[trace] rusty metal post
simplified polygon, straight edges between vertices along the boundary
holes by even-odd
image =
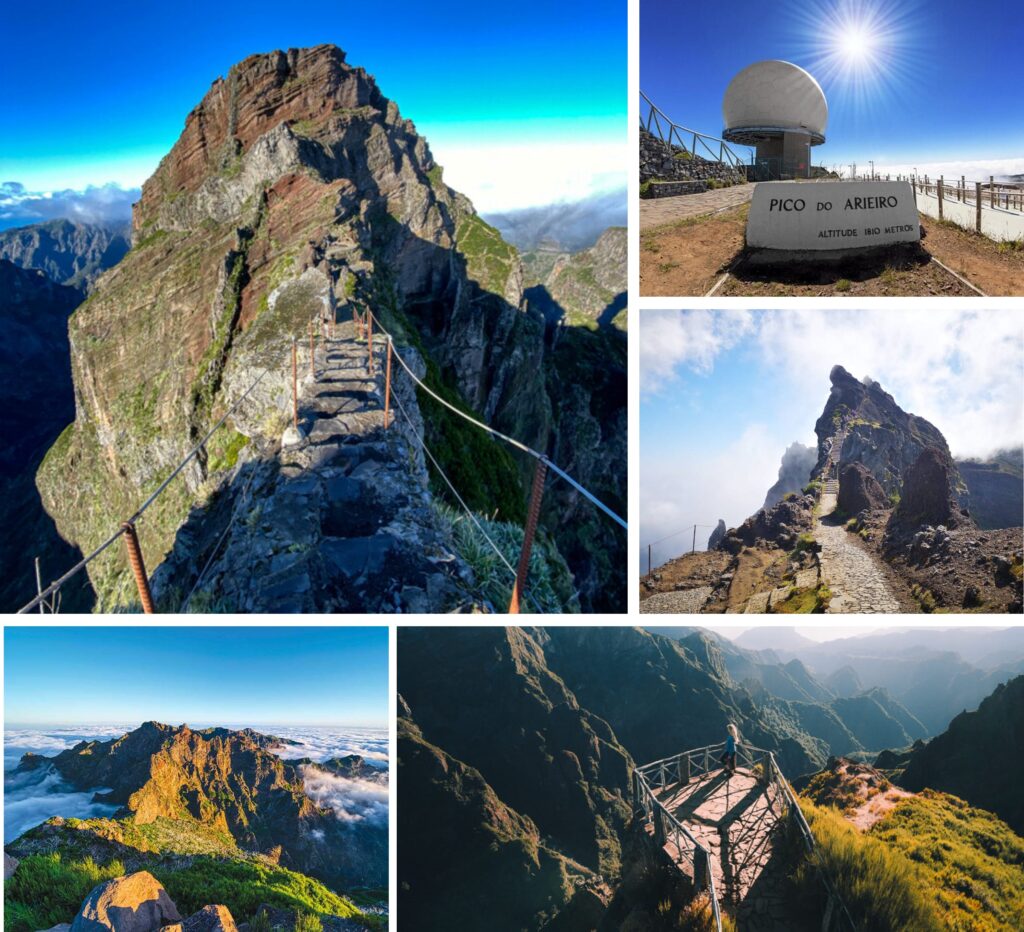
[[[154,614],[155,610],[141,549],[134,525],[130,522],[124,522],[122,527],[130,564],[134,575],[144,613],[149,614]]]
[[[40,559],[37,555],[34,560],[37,589],[37,596],[41,596],[43,588],[41,584],[41,574]],[[45,613],[44,603],[41,599],[38,605],[38,610],[41,615]]]
[[[995,195],[994,176],[990,176],[990,185],[989,189],[990,197],[990,208],[995,208]]]
[[[524,538],[508,612],[510,614],[520,614],[520,598],[526,583],[532,546],[538,523],[546,473],[546,464],[541,458],[536,463],[526,524],[524,530]]]
[[[315,343],[314,332],[311,319],[310,318],[309,325],[310,360],[310,371],[311,379],[315,380]]]
[[[939,220],[943,220],[944,216],[943,204],[944,198],[944,180],[943,176],[940,176],[937,186],[938,210]]]
[[[648,544],[648,577],[652,576],[652,545]]]
[[[390,408],[391,364],[392,352],[392,339],[389,335],[387,341],[387,345],[385,375],[385,395],[384,418],[384,427],[386,431],[389,428],[390,420],[389,414]]]
[[[293,336],[292,345],[292,377],[293,399],[293,426],[297,431],[298,427],[298,421],[297,414],[298,410],[297,399],[297,345],[296,340]]]
[[[368,311],[366,317],[368,354],[367,359],[367,369],[369,377],[373,378],[374,374],[373,363],[373,334],[372,317]]]
[[[982,231],[982,187],[981,182],[976,182],[976,231],[980,234]]]

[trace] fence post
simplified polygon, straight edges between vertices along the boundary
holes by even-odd
[[[937,186],[938,206],[938,217],[941,221],[943,218],[943,193],[944,181],[943,176],[940,176]]]
[[[374,374],[373,359],[373,320],[368,311],[366,319],[368,355],[367,358],[367,369],[369,377],[373,378]]]
[[[142,606],[145,614],[153,614],[155,611],[148,579],[140,546],[134,524],[130,522],[124,522],[122,527],[130,564],[134,575]]]
[[[697,846],[694,850],[693,865],[694,863],[694,886],[696,890],[700,891],[705,889],[708,885],[708,872],[709,866],[707,849],[702,846]]]
[[[311,318],[308,326],[309,332],[310,354],[310,375],[312,380],[315,381],[315,341],[314,332]]]
[[[37,586],[37,596],[41,596],[42,592],[40,559],[37,555],[34,560],[36,582]],[[41,599],[38,605],[38,610],[41,615],[45,613],[44,603]]]
[[[652,576],[652,545],[648,544],[648,577]]]
[[[389,419],[390,402],[391,368],[392,348],[392,338],[389,334],[387,338],[386,364],[385,371],[385,395],[384,418],[384,427],[386,431],[389,428],[390,418]]]
[[[689,783],[691,775],[691,762],[688,752],[681,761],[680,766],[680,783],[687,784]],[[685,769],[683,766],[683,761],[685,761]]]
[[[976,231],[980,234],[982,231],[982,205],[981,182],[976,182]]]
[[[538,459],[535,468],[522,548],[508,611],[509,614],[519,614],[520,596],[524,589],[529,569],[529,562],[539,517],[546,473],[546,465],[543,459]]]
[[[961,176],[960,191],[960,201],[966,203],[966,189],[965,176]]]
[[[297,402],[297,342],[293,336],[292,343],[292,377],[293,399],[293,427],[298,431],[298,422],[297,413],[298,409]]]
[[[990,176],[990,208],[995,208],[995,197],[994,176]]]

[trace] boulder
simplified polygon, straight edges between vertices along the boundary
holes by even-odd
[[[954,528],[970,524],[969,518],[962,513],[950,490],[951,473],[955,468],[947,452],[935,446],[929,446],[924,449],[907,471],[904,478],[900,501],[893,518],[902,526],[940,525],[944,528]]]
[[[11,877],[16,870],[19,863],[18,859],[11,856],[4,852],[3,878],[5,880]]]
[[[866,466],[859,462],[847,462],[842,467],[839,474],[839,488],[837,506],[848,515],[857,515],[865,511],[870,512],[876,509],[887,507],[888,501],[884,489]]]
[[[715,550],[726,536],[727,528],[723,519],[719,519],[718,523],[709,537],[707,545],[707,550]]]
[[[100,884],[91,891],[71,926],[71,932],[151,932],[169,924],[180,922],[181,917],[175,905],[161,884],[148,872],[141,871]]]
[[[186,919],[182,925],[182,932],[237,932],[237,927],[231,914],[227,907],[222,905],[208,905]]]

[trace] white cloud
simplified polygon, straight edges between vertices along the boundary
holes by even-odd
[[[386,778],[380,779],[345,778],[321,770],[313,765],[301,766],[306,793],[321,806],[332,809],[339,820],[346,823],[367,822],[378,825],[386,825],[388,820],[389,794]]]
[[[724,519],[727,527],[735,527],[761,507],[766,493],[776,479],[781,458],[787,444],[776,437],[762,424],[748,424],[729,446],[710,449],[696,445],[681,458],[677,453],[662,455],[641,450],[641,496],[640,519],[642,548],[641,567],[647,569],[647,544],[696,524],[706,526],[697,528],[697,550],[705,549],[708,536],[719,519]],[[692,544],[692,530],[656,545],[653,556],[655,565],[690,549]]]
[[[627,183],[628,147],[625,143],[548,142],[539,139],[521,143],[476,143],[469,144],[434,142],[432,148],[436,161],[444,167],[444,182],[469,197],[479,213],[500,212],[561,202],[573,202],[625,187]]]
[[[109,789],[100,787],[81,792],[73,790],[52,768],[47,767],[20,774],[4,774],[4,843],[14,840],[26,831],[55,816],[86,818],[110,816],[117,810],[117,806],[92,802],[93,793]]]
[[[963,176],[969,181],[988,181],[989,177],[993,177],[997,180],[1005,179],[1011,176],[1024,174],[1024,158],[1008,158],[1004,159],[987,159],[936,161],[922,161],[918,162],[875,160],[875,174],[903,175],[907,176],[916,173],[920,177],[958,179]],[[858,175],[869,169],[868,162],[858,163]]]
[[[84,190],[30,191],[20,182],[0,182],[0,225],[7,226],[19,222],[25,225],[42,221],[63,218],[84,223],[123,223],[131,220],[131,208],[142,192],[137,188],[125,189],[114,183],[98,186],[87,186]]]
[[[672,311],[646,310],[641,314],[640,352],[641,391],[645,394],[657,394],[675,380],[678,368],[683,367],[699,373],[710,372],[718,354],[731,348],[753,329],[755,322],[750,311]]]
[[[312,728],[275,726],[267,729],[277,736],[298,742],[294,745],[281,745],[270,750],[283,759],[295,759],[306,757],[322,762],[331,758],[355,754],[361,756],[372,766],[386,766],[389,754],[389,735],[387,729],[358,729],[354,728],[336,729],[327,727]]]

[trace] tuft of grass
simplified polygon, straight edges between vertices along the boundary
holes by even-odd
[[[932,613],[936,610],[937,604],[933,593],[928,589],[916,583],[912,586],[911,593],[918,602],[921,608],[924,613]]]
[[[124,865],[118,860],[101,867],[88,857],[78,860],[63,858],[60,853],[42,855],[31,855],[20,862],[14,875],[4,882],[4,932],[32,932],[72,920],[80,908],[83,900],[96,885],[124,874]]]
[[[236,860],[224,861],[201,857],[195,859],[189,867],[177,870],[153,867],[152,873],[162,883],[182,914],[189,915],[211,903],[226,905],[237,922],[247,921],[254,917],[261,904],[291,909],[316,915],[324,914],[346,918],[364,918],[362,912],[350,901],[334,893],[317,880],[283,868],[257,862]]]
[[[796,891],[794,899],[820,921],[825,907],[826,894],[818,874],[819,869],[830,880],[852,917],[859,932],[890,932],[894,930],[913,930],[917,932],[943,932],[943,927],[921,887],[921,878],[914,865],[879,839],[860,834],[835,811],[801,799],[800,804],[816,840],[815,852],[799,864],[792,878]]]
[[[849,292],[853,284],[847,279],[843,278],[836,281],[835,286],[835,291],[842,293]]]

